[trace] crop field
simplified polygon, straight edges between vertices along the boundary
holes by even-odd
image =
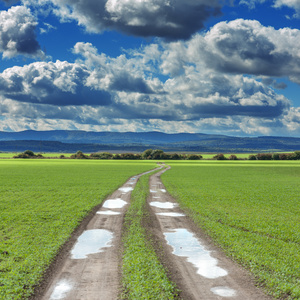
[[[168,190],[178,201],[187,214],[217,242],[232,258],[242,264],[253,273],[258,282],[262,286],[274,297],[282,299],[300,299],[300,207],[299,203],[300,187],[300,161],[267,162],[253,161],[218,162],[214,161],[188,162],[184,161],[176,162],[169,162],[172,169],[162,175],[162,179]]]
[[[1,159],[0,164],[0,192],[1,196],[0,209],[0,299],[26,299],[32,292],[34,286],[39,282],[46,268],[53,259],[62,245],[81,221],[94,207],[102,202],[108,195],[119,187],[131,176],[156,167],[154,161],[107,161],[65,160],[9,160]]]

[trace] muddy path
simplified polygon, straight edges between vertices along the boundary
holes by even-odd
[[[150,196],[148,199],[148,207],[151,218],[149,229],[152,233],[155,239],[157,248],[162,261],[169,271],[171,279],[175,282],[181,291],[180,298],[187,300],[192,299],[214,300],[221,299],[246,300],[259,300],[272,299],[264,294],[261,290],[256,287],[249,273],[225,256],[220,249],[213,245],[212,241],[181,211],[177,203],[167,192],[160,179],[160,175],[167,170],[163,170],[150,177]]]
[[[131,192],[134,188],[137,182],[139,177],[147,173],[143,173],[129,179],[122,187],[117,190],[97,208],[89,220],[80,226],[81,227],[63,251],[56,263],[40,288],[32,299],[39,300],[56,300],[60,299],[69,300],[102,300],[117,299],[121,289],[120,283],[121,269],[120,271],[121,259],[121,235],[124,216],[130,201]]]

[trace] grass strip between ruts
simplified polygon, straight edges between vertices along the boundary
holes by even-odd
[[[125,216],[124,231],[123,239],[124,247],[122,272],[123,278],[122,277],[123,290],[122,299],[176,299],[177,291],[175,284],[170,281],[167,276],[164,268],[157,257],[154,249],[151,244],[150,237],[143,226],[143,221],[147,218],[146,205],[146,200],[149,194],[149,180],[150,174],[141,177],[137,184],[135,189],[132,193],[131,200],[131,204]]]

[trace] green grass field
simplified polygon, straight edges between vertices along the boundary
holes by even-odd
[[[270,294],[281,299],[300,299],[300,207],[299,203],[300,187],[300,161],[265,162],[259,161],[224,161],[178,162],[170,162],[171,170],[162,175],[162,179],[169,192],[178,199],[182,208],[191,216],[193,220],[211,236],[227,253],[237,261],[248,268],[256,277],[259,284],[263,285]]]
[[[156,167],[154,161],[107,161],[63,160],[8,160],[2,159],[0,163],[0,192],[1,196],[0,209],[0,299],[10,300],[25,299],[32,293],[34,285],[38,283],[45,269],[53,259],[61,246],[86,215],[107,196],[119,187],[131,176]]]

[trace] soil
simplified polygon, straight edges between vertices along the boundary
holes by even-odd
[[[148,204],[149,217],[145,225],[153,240],[154,246],[172,281],[176,283],[180,291],[179,297],[186,300],[195,299],[199,300],[222,299],[245,300],[264,300],[271,299],[255,286],[255,281],[245,270],[225,256],[221,250],[186,216],[174,217],[160,215],[156,213],[166,212],[179,213],[183,214],[178,205],[171,209],[152,207],[149,203],[154,202],[177,202],[166,191],[159,177],[164,170],[150,177],[150,195],[148,199]],[[123,221],[128,205],[121,208],[106,208],[101,205],[94,209],[74,233],[68,242],[64,245],[56,259],[47,272],[43,282],[31,300],[53,300],[57,299],[72,300],[115,300],[120,296],[121,288],[120,284],[122,247],[121,238]],[[194,236],[218,262],[217,266],[227,271],[227,275],[212,279],[197,274],[197,268],[184,257],[173,254],[173,247],[167,244],[164,234],[176,229],[185,229],[194,234]],[[73,259],[71,253],[82,234],[90,230],[107,230],[113,234],[113,238],[106,248],[102,248],[102,252],[90,254],[84,259]],[[121,199],[129,204],[131,192],[118,190],[108,197],[108,199]],[[127,181],[121,188],[134,187],[141,174]],[[234,291],[234,295],[229,297],[225,293],[222,297],[214,292],[223,292]],[[109,211],[120,214],[98,214]]]
[[[116,203],[126,201],[127,205],[121,208],[104,208],[105,201],[93,210],[74,233],[68,242],[62,248],[59,254],[46,273],[44,280],[34,295],[31,300],[53,300],[57,299],[72,300],[100,300],[117,299],[121,289],[120,283],[121,269],[121,239],[123,220],[129,204],[131,193],[130,188],[134,188],[140,174],[128,180],[121,188],[117,190],[106,199],[114,199]],[[102,249],[103,251],[99,253],[89,254],[85,259],[76,259],[72,258],[71,252],[80,237],[89,230],[105,230],[113,233],[113,238],[108,247]],[[99,214],[99,212],[111,212],[120,214]]]
[[[262,290],[255,286],[255,281],[248,272],[230,259],[213,243],[211,239],[186,216],[182,217],[174,217],[158,215],[156,213],[168,212],[184,214],[178,205],[171,209],[164,209],[155,207],[148,205],[149,213],[151,217],[151,221],[148,225],[148,229],[154,237],[155,241],[155,246],[162,262],[168,271],[172,281],[176,283],[180,291],[179,297],[186,300],[195,299],[212,300],[223,299],[246,300],[263,300],[272,299],[263,292]],[[194,237],[210,252],[210,256],[218,261],[217,266],[227,271],[228,275],[215,278],[207,278],[197,274],[197,268],[192,263],[188,262],[187,257],[173,254],[173,247],[167,244],[164,233],[172,232],[176,229],[185,229],[194,234]],[[150,177],[150,189],[156,193],[150,193],[148,200],[148,204],[152,202],[171,202],[176,204],[175,199],[171,197],[168,193],[164,192],[165,188],[160,179],[160,175],[166,170],[164,170]],[[217,295],[212,291],[235,291],[234,295],[230,296],[223,296]],[[183,241],[182,248],[188,246]]]

